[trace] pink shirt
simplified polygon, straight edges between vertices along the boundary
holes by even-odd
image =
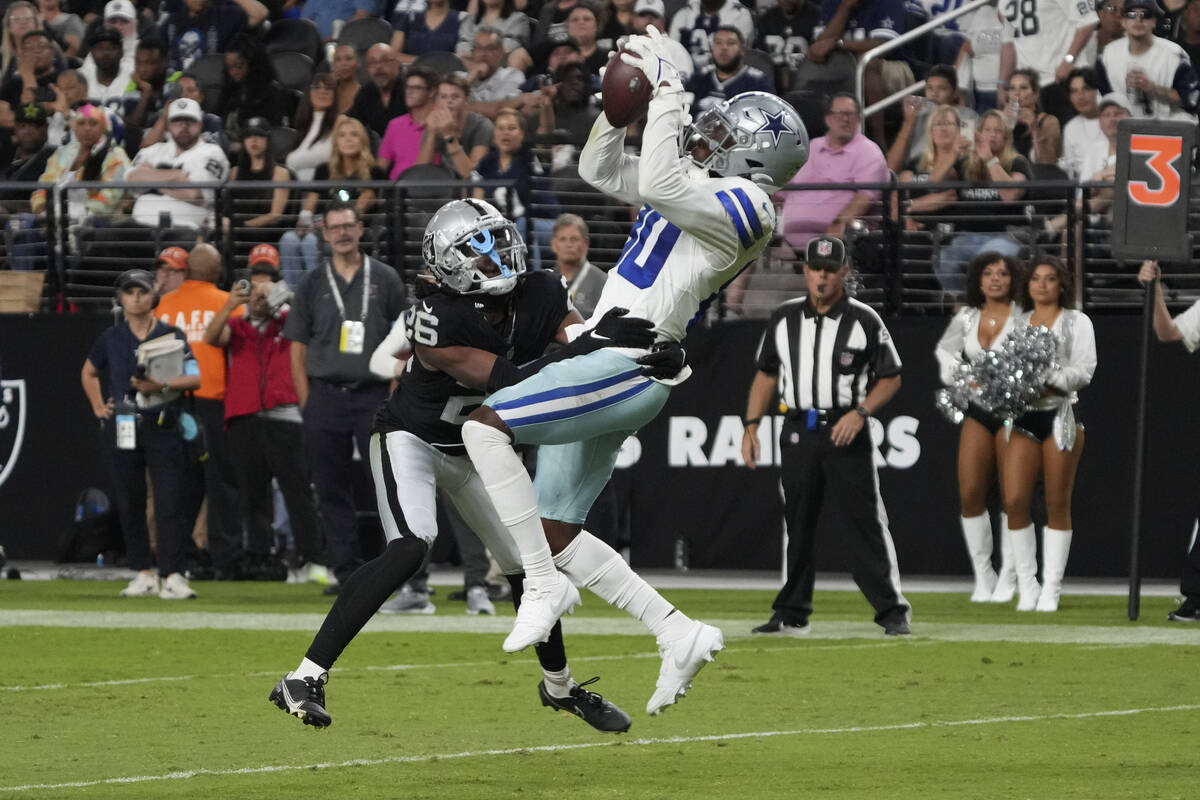
[[[379,158],[391,162],[389,176],[391,180],[396,180],[403,171],[415,163],[425,128],[416,124],[411,114],[405,114],[390,121],[380,144]]]
[[[792,180],[790,184],[807,184],[826,183],[836,185],[851,183],[883,183],[889,180],[889,172],[884,154],[874,142],[860,133],[839,149],[831,148],[825,135],[813,140],[810,147],[810,158]],[[823,234],[856,194],[855,190],[832,188],[825,190],[784,191],[783,196],[784,237],[792,247],[803,250],[811,239]],[[878,200],[882,193],[878,189],[867,192]],[[878,216],[878,206],[871,214]]]

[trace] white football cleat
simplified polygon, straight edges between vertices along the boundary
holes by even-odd
[[[138,572],[125,588],[120,592],[120,596],[125,597],[139,597],[154,596],[159,593],[159,585],[158,576],[151,572]]]
[[[535,583],[527,578],[513,629],[503,643],[503,650],[511,653],[518,652],[530,645],[547,641],[551,630],[560,617],[572,611],[581,602],[578,590],[562,573],[557,573],[552,581]]]
[[[717,653],[724,648],[723,635],[719,628],[694,620],[691,630],[683,636],[673,641],[660,644],[662,663],[656,689],[646,707],[647,713],[654,715],[675,702],[677,698],[685,695],[695,677],[707,662],[713,661]]]
[[[196,597],[196,593],[191,588],[185,577],[180,573],[171,573],[168,577],[163,580],[159,596],[162,599],[172,600],[179,599],[192,599]]]

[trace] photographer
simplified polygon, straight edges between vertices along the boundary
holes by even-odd
[[[203,339],[209,345],[226,348],[229,357],[224,417],[239,490],[239,509],[247,535],[252,577],[269,577],[269,555],[273,542],[271,478],[275,478],[284,497],[296,542],[299,563],[318,562],[321,547],[301,439],[301,417],[290,369],[290,342],[281,336],[291,296],[279,270],[279,254],[272,245],[260,244],[250,252],[250,280],[237,282],[224,307],[208,322]],[[230,317],[245,302],[248,314],[240,317]]]

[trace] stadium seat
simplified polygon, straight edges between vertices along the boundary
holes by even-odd
[[[347,22],[339,34],[337,41],[338,46],[346,44],[352,45],[361,56],[371,45],[379,43],[390,43],[393,33],[393,27],[387,22],[378,18],[363,18]]]
[[[282,85],[289,89],[307,91],[314,71],[314,60],[299,52],[280,51],[270,54],[270,59],[276,73],[276,77]]]
[[[805,89],[791,91],[784,95],[784,99],[795,108],[804,124],[810,139],[824,135],[827,129],[824,119],[825,114],[826,96],[818,92]]]
[[[743,56],[744,63],[749,66],[757,68],[769,76],[774,76],[775,72],[775,66],[770,55],[764,51],[756,49],[746,49]]]
[[[441,76],[459,72],[466,72],[466,68],[463,62],[454,53],[446,51],[431,51],[418,56],[414,62],[414,66],[422,66],[432,69]]]
[[[195,74],[206,95],[210,94],[212,90],[218,90],[223,86],[225,79],[225,64],[224,55],[220,53],[213,53],[199,56],[193,61],[186,71]]]
[[[309,57],[314,63],[322,59],[324,49],[320,33],[311,19],[283,19],[272,23],[264,38],[264,43],[268,53],[287,52],[300,53]]]

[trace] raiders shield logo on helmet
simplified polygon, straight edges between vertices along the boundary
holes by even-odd
[[[27,414],[27,396],[25,379],[0,381],[0,486],[2,486],[14,470],[22,445]]]

